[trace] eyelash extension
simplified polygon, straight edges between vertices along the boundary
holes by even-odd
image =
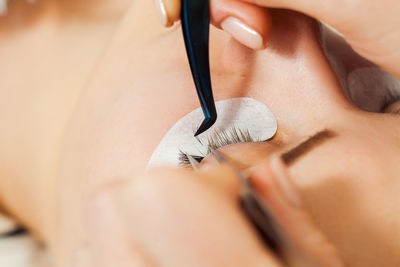
[[[233,127],[226,130],[216,131],[211,135],[209,137],[206,144],[201,144],[213,149],[217,150],[219,148],[232,144],[242,143],[257,142],[261,142],[251,136],[248,129],[240,129]],[[180,167],[190,167],[191,165],[188,158],[188,154],[181,150],[178,156],[179,162]],[[189,155],[199,162],[200,162],[210,153],[210,149],[207,149],[206,155]]]

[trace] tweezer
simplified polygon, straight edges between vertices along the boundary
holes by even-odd
[[[263,242],[271,251],[280,256],[281,256],[285,247],[283,241],[284,241],[283,236],[277,224],[267,206],[256,191],[253,188],[248,178],[238,169],[224,157],[224,156],[214,149],[210,147],[209,150],[215,156],[219,163],[225,164],[232,169],[238,178],[241,184],[241,191],[239,197],[239,203],[242,210]],[[198,169],[199,162],[191,156],[187,155],[190,163],[196,172]]]
[[[208,130],[215,122],[217,118],[217,114],[213,95],[210,75],[209,56],[209,37],[210,19],[209,0],[182,0],[181,19],[183,34],[188,58],[197,93],[202,109],[205,118],[195,134],[196,136]]]

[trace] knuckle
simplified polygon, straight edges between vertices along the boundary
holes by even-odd
[[[88,197],[85,202],[86,206],[86,214],[90,214],[92,216],[99,216],[104,210],[106,204],[111,202],[115,200],[114,199],[115,194],[120,187],[122,183],[122,181],[112,181],[114,182],[107,183],[100,186],[96,188],[92,191],[90,192]]]
[[[160,169],[151,171],[135,181],[128,189],[124,195],[128,198],[129,202],[138,207],[150,207],[153,209],[161,209],[165,212],[172,209],[178,199],[182,199],[184,194],[183,189],[187,187],[187,177],[182,177],[183,175],[179,171],[164,169]]]

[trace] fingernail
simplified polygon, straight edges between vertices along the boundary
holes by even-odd
[[[166,27],[172,26],[173,23],[172,22],[169,18],[163,0],[154,0],[156,12],[158,17],[159,17],[161,24]]]
[[[221,23],[221,28],[233,36],[237,40],[248,47],[254,49],[264,49],[264,41],[261,35],[256,31],[248,26],[238,19],[233,17],[229,17]]]
[[[297,191],[293,183],[290,179],[287,169],[284,165],[282,161],[279,157],[273,157],[271,160],[270,165],[272,173],[275,179],[281,188],[286,197],[289,201],[290,203],[296,207],[301,207],[301,200]]]

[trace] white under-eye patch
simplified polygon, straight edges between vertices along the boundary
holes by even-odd
[[[207,144],[209,137],[216,132],[229,130],[233,127],[239,130],[243,130],[248,131],[253,139],[258,140],[267,140],[274,136],[277,130],[277,122],[273,114],[265,104],[251,98],[235,98],[216,102],[216,106],[218,117],[217,121],[208,131],[198,136],[199,142],[193,135],[204,118],[201,108],[196,109],[179,120],[168,132],[163,138],[151,157],[147,167],[164,166],[179,166],[179,158],[180,151],[190,154],[199,155],[205,155],[207,152],[207,147],[199,143]]]

